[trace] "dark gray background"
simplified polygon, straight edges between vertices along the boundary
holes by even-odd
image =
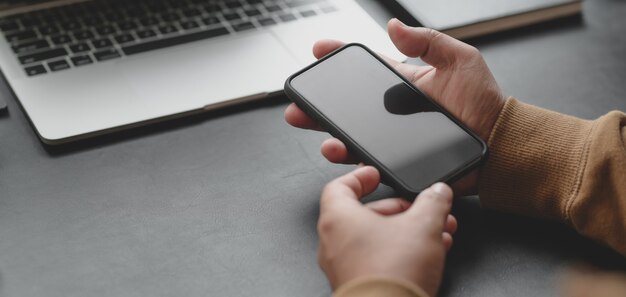
[[[0,84],[0,96],[8,102],[9,112],[0,117],[0,296],[329,296],[330,290],[316,263],[318,194],[326,182],[352,167],[328,164],[318,152],[324,134],[297,130],[286,125],[281,117],[287,102],[283,97],[148,127],[59,148],[48,148],[40,143],[6,84]],[[471,41],[481,50],[504,91],[525,101],[565,113],[592,119],[614,109],[626,110],[626,19],[626,2],[619,0],[584,1],[584,19],[561,21]],[[584,263],[626,271],[626,260],[599,245],[582,238],[560,224],[480,210],[476,198],[458,199],[454,210],[461,225],[448,264],[441,296],[556,296],[559,273],[571,264]],[[361,1],[382,23],[389,15],[375,1]],[[389,189],[383,188],[373,196],[391,195]]]

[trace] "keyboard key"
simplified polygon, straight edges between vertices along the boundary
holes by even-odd
[[[47,71],[43,65],[34,65],[36,66],[26,67],[25,70],[28,76],[33,76],[41,74],[47,73]]]
[[[325,6],[321,7],[322,12],[327,13],[331,13],[337,11],[337,9],[335,7],[328,5],[329,6]]]
[[[73,53],[79,53],[89,51],[91,50],[91,47],[86,43],[81,43],[79,44],[72,45],[71,44],[70,49],[72,52]]]
[[[255,28],[253,24],[250,22],[242,22],[244,23],[233,24],[232,26],[234,30],[238,32]]]
[[[156,36],[156,33],[152,30],[141,30],[143,31],[139,31],[136,33],[137,35],[140,39],[144,39],[154,37]]]
[[[138,22],[140,22],[142,26],[147,27],[153,26],[158,24],[159,23],[158,19],[157,19],[153,17],[146,17],[148,18],[143,18]]]
[[[215,25],[215,24],[219,24],[221,23],[219,19],[216,17],[209,17],[202,19],[203,23],[208,26]]]
[[[187,43],[210,38],[229,34],[228,30],[225,27],[215,28],[216,29],[207,30],[185,35],[177,36],[169,38],[161,39],[141,44],[123,47],[123,51],[126,55],[130,55],[144,52],[159,49]]]
[[[279,17],[283,22],[287,22],[291,21],[296,20],[296,18],[293,14],[289,13],[285,13],[287,14],[283,14],[279,15]]]
[[[94,35],[91,31],[78,31],[80,32],[76,32],[73,34],[75,39],[80,41],[83,40],[91,39],[95,36]]]
[[[99,61],[104,61],[121,57],[121,56],[117,51],[116,49],[111,48],[106,50],[105,50],[94,53],[94,57]]]
[[[241,2],[237,0],[230,0],[232,1],[227,1],[225,4],[225,6],[231,9],[235,9],[243,6]]]
[[[122,34],[124,35],[119,35],[114,38],[119,44],[122,44],[134,41],[135,39],[132,35],[128,34]]]
[[[292,4],[294,2],[301,2],[303,6],[304,5],[310,5],[318,3],[319,4],[323,4],[327,3],[327,0],[291,0]]]
[[[262,18],[264,19],[259,19],[258,22],[263,26],[267,26],[276,24],[276,21],[274,19],[270,18]]]
[[[50,46],[49,42],[45,40],[32,40],[34,41],[29,41],[21,43],[18,44],[12,47],[12,48],[14,52],[19,54],[20,53],[33,52],[31,51],[47,48]]]
[[[116,23],[116,22],[124,19],[124,15],[123,15],[119,13],[111,11],[113,12],[104,13],[104,19],[112,23]]]
[[[287,4],[288,7],[293,8],[301,6],[310,4],[310,2],[308,1],[304,1],[294,0],[288,3]]]
[[[269,5],[264,8],[269,12],[279,12],[283,10],[280,6],[276,5]]]
[[[47,24],[49,25],[45,25],[38,28],[38,31],[43,35],[51,35],[59,33],[59,30],[57,26],[53,24]]]
[[[261,12],[257,9],[247,9],[243,11],[248,17],[252,17],[256,16],[261,15]]]
[[[86,26],[90,26],[91,27],[99,25],[105,22],[104,19],[96,15],[91,14],[83,18],[83,22]]]
[[[186,9],[182,12],[185,17],[191,18],[196,17],[201,15],[201,13],[198,9],[192,8],[190,9]]]
[[[76,66],[81,66],[94,63],[93,62],[92,59],[88,56],[84,55],[86,56],[80,56],[72,57],[71,59],[75,67]]]
[[[130,21],[122,22],[117,24],[119,29],[123,31],[129,31],[138,28],[137,24],[133,21],[132,20]]]
[[[180,20],[180,18],[181,18],[179,14],[172,12],[170,13],[165,13],[161,15],[161,19],[166,22],[172,22]]]
[[[68,61],[62,60],[58,61],[48,62],[47,64],[51,71],[58,71],[63,70],[71,68],[70,67],[69,63],[66,62]]]
[[[161,34],[165,35],[173,33],[178,32],[178,30],[175,26],[171,25],[165,25],[167,26],[162,26],[158,28],[158,29]]]
[[[72,31],[80,29],[83,26],[79,23],[74,21],[70,21],[62,23],[61,24],[61,28],[62,28],[67,31]]]
[[[182,9],[182,8],[187,6],[189,4],[185,3],[187,1],[172,1],[169,3],[171,8],[176,9]]]
[[[202,3],[202,5],[204,9],[207,13],[212,14],[219,12],[222,10],[220,6],[215,3],[212,3],[208,1]]]
[[[19,29],[19,25],[14,21],[9,21],[5,22],[4,21],[1,25],[0,23],[0,29],[5,32],[17,30]]]
[[[100,39],[92,41],[92,45],[96,48],[98,49],[102,48],[111,47],[113,44],[110,39],[106,38],[102,39]]]
[[[28,64],[41,61],[59,57],[67,55],[67,51],[65,49],[61,48],[56,48],[58,49],[54,49],[36,53],[24,55],[19,57],[20,62],[23,64]]]
[[[25,18],[21,20],[22,26],[25,28],[31,28],[36,26],[41,25],[41,21],[39,19],[31,18]]]
[[[116,33],[118,31],[112,26],[104,26],[96,28],[96,32],[100,35],[108,35]]]
[[[56,45],[61,45],[66,44],[71,42],[73,40],[67,35],[59,35],[51,38],[52,42]]]
[[[193,29],[199,27],[199,25],[194,21],[184,21],[180,23],[180,25],[183,29],[188,30]]]
[[[241,19],[241,17],[238,13],[234,12],[232,13],[224,13],[223,16],[226,20],[230,21],[237,20]]]
[[[306,10],[308,11],[301,11],[300,14],[304,17],[308,17],[315,16],[317,13],[315,11],[311,10]]]
[[[148,2],[146,1],[138,1],[134,0],[136,1],[123,1],[125,5],[125,6],[122,7],[127,15],[132,17],[141,16],[145,15],[147,12],[146,8],[141,4]]]
[[[30,39],[36,38],[37,34],[32,30],[26,30],[24,31],[20,31],[8,34],[6,34],[6,39],[10,42],[20,41]]]
[[[54,23],[58,22],[59,19],[63,17],[60,15],[51,13],[51,11],[45,11],[43,12],[41,17],[45,23]]]

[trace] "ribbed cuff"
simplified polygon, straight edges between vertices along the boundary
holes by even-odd
[[[505,211],[563,221],[567,220],[566,212],[567,206],[579,189],[582,172],[588,151],[590,134],[595,122],[583,120],[543,109],[517,101],[513,98],[509,98],[498,119],[488,142],[490,153],[488,160],[482,169],[479,184],[479,196],[483,207]]]
[[[345,284],[335,291],[333,297],[378,297],[382,296],[405,297],[430,297],[421,288],[411,282],[400,280],[375,277],[369,277],[365,278],[359,278],[351,281]]]

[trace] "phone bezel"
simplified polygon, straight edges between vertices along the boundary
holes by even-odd
[[[316,121],[333,136],[344,142],[350,152],[355,154],[365,164],[374,166],[379,170],[382,180],[387,184],[398,191],[403,196],[410,199],[414,199],[416,195],[425,189],[414,189],[399,178],[388,168],[368,152],[357,142],[329,119],[291,85],[291,81],[319,64],[328,60],[340,52],[348,48],[356,46],[361,48],[372,56],[404,82],[414,91],[423,96],[428,100],[443,114],[461,128],[476,141],[482,146],[482,152],[478,156],[439,178],[435,182],[444,182],[450,184],[456,181],[462,177],[480,164],[487,158],[488,152],[487,144],[483,140],[449,112],[435,101],[416,87],[390,65],[369,48],[362,44],[358,43],[349,43],[330,53],[320,59],[288,77],[285,83],[284,89],[288,98],[292,101],[308,115],[312,117]]]

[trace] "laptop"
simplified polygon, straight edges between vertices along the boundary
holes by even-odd
[[[363,43],[392,58],[405,59],[393,46],[383,29],[353,0],[99,0],[17,1],[0,1],[0,67],[5,78],[17,97],[41,140],[48,145],[60,144],[163,120],[264,98],[281,92],[286,77],[315,59],[310,51],[315,40],[326,38]]]

